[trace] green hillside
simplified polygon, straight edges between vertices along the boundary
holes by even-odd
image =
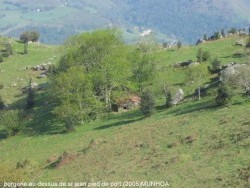
[[[208,95],[199,100],[189,96],[194,92],[196,85],[186,84],[186,75],[189,69],[183,68],[173,68],[173,64],[190,60],[196,61],[197,52],[199,48],[209,52],[213,58],[217,57],[224,65],[230,62],[247,63],[249,59],[244,46],[235,46],[236,41],[247,41],[246,37],[233,36],[233,37],[207,42],[198,46],[183,46],[179,49],[175,47],[165,49],[158,45],[153,55],[158,67],[166,67],[168,83],[174,91],[181,87],[184,91],[186,100],[180,104],[169,108],[164,107],[164,97],[158,97],[155,115],[145,118],[139,109],[118,113],[106,113],[103,118],[78,127],[72,133],[62,133],[63,125],[54,119],[50,111],[53,106],[50,102],[47,84],[48,78],[36,78],[42,71],[31,71],[30,67],[50,62],[57,65],[61,56],[66,52],[62,46],[52,46],[36,43],[28,44],[29,54],[23,54],[24,45],[14,39],[10,39],[14,52],[12,56],[4,58],[4,62],[0,64],[0,83],[4,86],[0,91],[3,100],[8,104],[10,109],[16,110],[25,104],[26,94],[22,92],[22,88],[28,86],[30,78],[31,80],[45,87],[35,93],[35,106],[33,110],[28,111],[22,123],[22,131],[16,136],[4,138],[0,129],[0,171],[0,181],[52,182],[114,182],[137,181],[167,181],[171,187],[247,187],[249,183],[250,155],[250,141],[249,137],[250,131],[250,102],[249,97],[242,95],[234,95],[229,105],[225,107],[218,107],[215,102],[215,93],[217,88],[211,88]],[[216,74],[207,74],[203,84],[208,83],[214,78]],[[208,60],[200,65],[205,71],[210,64]],[[1,37],[2,43],[8,39]]]

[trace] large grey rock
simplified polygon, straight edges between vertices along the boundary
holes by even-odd
[[[172,105],[176,105],[180,103],[184,98],[184,93],[182,89],[179,89],[176,93],[174,97],[172,99],[171,103]]]
[[[39,85],[35,82],[32,82],[31,85],[31,89],[35,89],[38,88]]]
[[[190,68],[191,68],[191,67],[200,65],[200,63],[198,62],[193,62],[187,66]]]
[[[241,68],[243,66],[249,66],[246,64],[237,64],[233,62],[231,63],[230,63],[226,65],[223,66],[223,70],[220,73],[220,81],[225,82],[229,80],[233,76],[237,74],[239,74],[239,68]]]

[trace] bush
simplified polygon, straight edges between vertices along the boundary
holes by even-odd
[[[1,124],[4,128],[5,133],[6,131],[6,137],[13,136],[17,134],[20,130],[20,124],[21,116],[20,111],[16,110],[9,110],[1,112],[0,117],[0,126]]]
[[[149,91],[144,91],[146,92],[143,92],[141,96],[141,100],[140,109],[142,113],[146,116],[148,116],[152,115],[155,109],[155,102],[154,98],[153,93]]]
[[[246,48],[250,48],[250,39],[249,37],[246,44]]]
[[[177,47],[180,48],[182,47],[182,42],[180,40],[177,44]]]
[[[211,55],[209,51],[204,51],[202,58],[202,61],[208,61],[211,57]]]
[[[231,99],[231,95],[230,91],[228,87],[222,84],[221,84],[218,89],[217,92],[217,96],[215,100],[218,105],[220,106],[224,106],[229,103],[230,99]]]
[[[4,87],[3,83],[0,83],[0,89],[3,89]]]
[[[5,44],[5,52],[6,50],[5,54],[7,58],[8,57],[12,55],[13,55],[13,49],[11,43],[10,44],[9,42]]]
[[[209,51],[203,51],[202,47],[201,49],[200,47],[199,49],[196,56],[197,57],[197,61],[200,63],[201,63],[210,59],[211,57],[211,55]]]
[[[0,52],[0,62],[1,64],[4,60],[3,56]]]
[[[166,103],[165,104],[166,108],[168,108],[172,106],[172,102],[171,104],[172,100],[172,96],[170,92],[168,92],[166,96]]]
[[[1,96],[0,97],[0,110],[2,110],[6,107],[5,106],[4,102]]]
[[[221,62],[216,58],[211,61],[211,66],[208,67],[209,71],[212,73],[219,73],[221,69]]]

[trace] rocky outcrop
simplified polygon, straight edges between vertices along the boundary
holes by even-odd
[[[179,89],[173,97],[171,101],[172,106],[173,105],[176,105],[180,103],[184,98],[184,93],[182,89]]]

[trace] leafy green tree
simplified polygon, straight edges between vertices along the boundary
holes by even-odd
[[[142,113],[146,116],[148,116],[152,115],[155,110],[155,101],[154,96],[152,92],[148,90],[147,90],[143,92],[141,96],[141,100],[140,109]]]
[[[187,80],[189,80],[189,82],[193,85],[194,85],[195,88],[197,88],[198,94],[198,98],[200,101],[201,97],[201,89],[204,83],[205,83],[208,76],[208,73],[207,68],[203,67],[205,66],[199,65],[192,65],[194,66],[190,66],[187,74]]]
[[[136,48],[132,52],[130,57],[130,61],[134,63],[132,64],[133,76],[133,81],[138,89],[137,91],[141,94],[144,89],[151,85],[156,77],[157,73],[156,62],[155,52],[156,48],[154,41],[150,41],[152,40],[150,37],[149,41],[146,40],[139,43]]]
[[[75,36],[66,42],[67,53],[61,60],[59,67],[59,71],[64,71],[73,66],[84,66],[87,73],[93,75],[92,78],[93,86],[94,84],[95,93],[105,104],[106,107],[109,111],[111,108],[111,104],[120,96],[124,94],[124,91],[131,87],[131,78],[133,73],[132,70],[131,61],[128,61],[128,54],[130,50],[128,46],[123,43],[120,32],[113,30],[99,30],[91,33],[87,33],[80,35]]]
[[[53,96],[54,100],[57,104],[53,112],[57,115],[57,117],[65,123],[67,131],[73,131],[76,125],[80,125],[89,120],[95,116],[97,117],[102,106],[98,97],[94,95],[94,87],[92,81],[91,75],[87,74],[87,71],[83,67],[75,66],[70,68],[66,71],[58,74],[53,77],[51,81],[51,95]]]
[[[231,95],[228,87],[223,84],[221,84],[218,89],[217,92],[217,96],[215,100],[216,102],[219,106],[223,106],[229,103],[230,99],[231,99]]]
[[[38,32],[34,31],[26,31],[22,33],[20,37],[20,41],[24,43],[28,43],[29,41],[36,42],[39,40],[40,34]]]

